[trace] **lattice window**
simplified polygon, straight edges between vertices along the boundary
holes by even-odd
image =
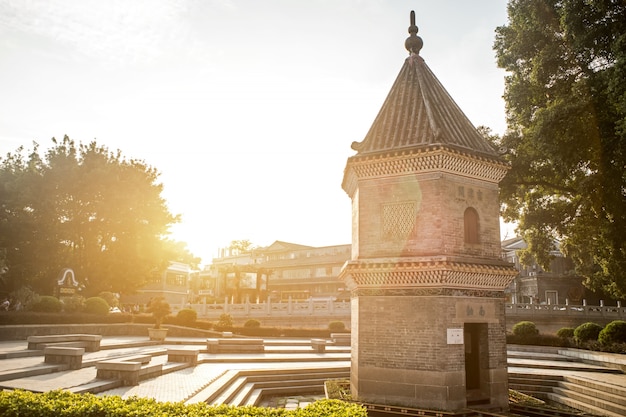
[[[382,226],[383,238],[386,240],[403,240],[410,236],[414,231],[416,220],[416,202],[402,202],[400,203],[395,203],[383,204],[382,209]]]

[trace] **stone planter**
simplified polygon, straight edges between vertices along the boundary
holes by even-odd
[[[148,329],[149,333],[149,336],[150,340],[162,341],[166,338],[167,332],[168,329],[164,328],[160,328],[158,329],[154,328],[150,328]]]

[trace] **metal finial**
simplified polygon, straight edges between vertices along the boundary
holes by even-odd
[[[405,42],[405,47],[411,54],[415,54],[419,55],[419,53],[423,45],[423,41],[422,41],[421,37],[417,36],[418,28],[415,23],[415,12],[411,10],[410,15],[410,25],[408,31],[410,35]]]

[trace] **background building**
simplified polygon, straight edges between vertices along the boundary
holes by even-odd
[[[350,257],[351,244],[315,247],[280,241],[276,241],[267,247],[255,248],[245,252],[221,251],[221,256],[213,259],[212,264],[199,273],[200,286],[199,295],[202,302],[222,302],[225,296],[234,301],[264,301],[269,297],[272,301],[293,300],[315,298],[338,298],[347,297],[342,284],[337,278],[342,266]]]
[[[502,241],[503,259],[514,264],[519,273],[515,280],[507,288],[508,303],[527,303],[556,305],[568,303],[574,305],[582,305],[584,299],[588,305],[598,305],[601,300],[609,302],[610,298],[586,289],[582,283],[584,279],[576,274],[573,262],[560,251],[559,241],[554,241],[554,248],[550,254],[553,258],[550,264],[549,270],[545,270],[535,262],[529,265],[522,265],[519,258],[519,251],[526,249],[527,245],[521,237],[517,237]]]

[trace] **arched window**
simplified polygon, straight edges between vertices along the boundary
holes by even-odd
[[[464,215],[464,237],[465,243],[479,243],[479,224],[478,213],[474,208],[470,207],[465,210]]]

